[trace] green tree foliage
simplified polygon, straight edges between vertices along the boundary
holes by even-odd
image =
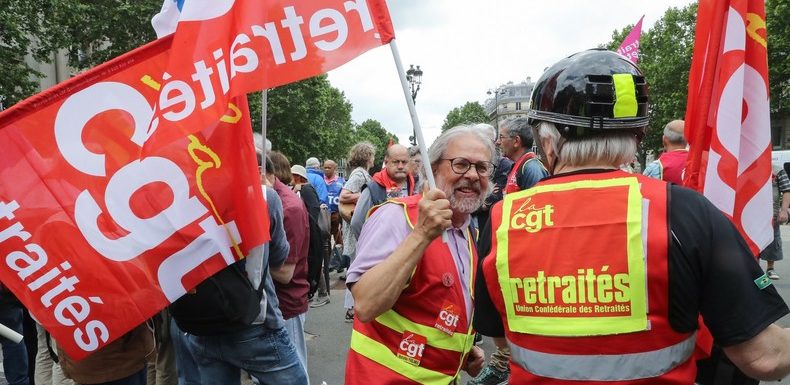
[[[0,79],[0,96],[6,96],[6,107],[31,95],[36,91],[38,72],[25,64],[24,57],[30,55],[42,62],[50,61],[54,52],[62,49],[67,52],[69,66],[78,71],[90,68],[151,41],[156,37],[150,22],[152,16],[161,9],[162,0],[65,0],[36,2],[17,0],[0,0],[0,66],[3,70],[3,75]]]
[[[697,3],[681,8],[669,8],[664,15],[649,31],[643,32],[641,39],[640,56],[639,64],[646,76],[650,85],[651,105],[650,115],[651,121],[647,136],[643,142],[643,150],[656,151],[661,150],[661,139],[663,126],[672,119],[681,119],[685,116],[689,75],[694,41],[697,7]],[[790,17],[790,0],[766,0],[766,18],[768,34],[768,53],[771,107],[771,113],[790,114],[790,26],[787,22]],[[613,32],[611,41],[602,46],[612,50],[617,48],[632,27],[628,26],[622,30],[617,30]]]
[[[46,36],[38,36],[43,48],[52,51],[64,48],[68,54],[69,65],[76,70],[88,69],[134,49],[157,38],[151,24],[151,19],[154,14],[158,13],[162,5],[162,0],[59,0],[39,3],[45,5],[42,9],[42,20]]]
[[[332,159],[337,160],[345,158],[351,146],[366,139],[377,147],[377,163],[379,165],[391,137],[396,143],[398,138],[386,130],[377,120],[369,119],[356,126],[351,120],[351,105],[341,91],[331,85],[326,75],[320,75],[309,79],[268,90],[266,135],[272,142],[272,147],[286,155],[292,164],[303,164],[311,155],[320,159]],[[249,94],[250,114],[254,131],[261,132],[261,92]]]
[[[34,2],[11,0],[0,0],[0,67],[3,73],[0,77],[0,100],[6,108],[30,95],[35,91],[37,83],[32,79],[40,74],[36,71],[28,67],[24,61],[25,56],[33,53],[30,36],[38,35],[40,26],[36,23],[35,10],[39,5]]]
[[[768,35],[768,51],[771,109],[773,113],[785,114],[790,113],[790,22],[790,0],[766,0],[766,19]]]
[[[657,152],[662,148],[661,138],[664,124],[672,120],[685,118],[689,74],[693,49],[697,9],[697,3],[681,8],[669,8],[661,19],[648,31],[643,31],[640,42],[640,50],[639,65],[648,80],[650,93],[650,125],[643,143],[643,150]],[[612,51],[616,49],[634,26],[629,26],[621,30],[613,32],[612,40],[604,46]],[[644,155],[640,157],[640,161],[644,161]]]
[[[389,132],[377,121],[372,119],[368,119],[355,127],[353,143],[357,143],[363,141],[368,141],[376,147],[376,159],[372,170],[377,170],[382,165],[386,149],[392,137],[393,143],[398,143],[398,138]]]
[[[287,155],[293,164],[303,164],[306,159],[313,156],[322,159],[343,157],[352,143],[353,133],[351,117],[352,107],[340,90],[331,86],[325,74],[298,82],[275,88],[268,92],[267,127],[267,137],[273,142],[273,147]],[[260,101],[254,101],[251,106],[254,129],[260,132],[261,122]],[[260,92],[256,98],[260,99]]]
[[[471,124],[488,122],[489,118],[486,113],[482,105],[478,102],[468,102],[462,106],[452,109],[447,115],[441,128],[442,132],[461,124]]]
[[[647,135],[643,143],[646,149],[659,150],[662,146],[663,127],[670,121],[676,119],[684,119],[688,93],[688,82],[694,43],[697,9],[696,3],[680,9],[676,8],[669,8],[664,15],[641,40],[640,51],[644,53],[640,56],[641,66],[646,75],[650,85],[651,98],[650,105],[650,124]]]
[[[323,75],[275,88],[268,92],[267,125],[267,137],[273,142],[273,149],[280,151],[288,157],[292,164],[302,164],[310,157],[339,160],[345,158],[351,146],[366,139],[376,146],[379,160],[383,158],[383,152],[392,136],[396,142],[398,138],[387,131],[378,121],[370,119],[356,126],[351,119],[352,106],[341,91],[331,85],[326,75]],[[261,131],[261,92],[248,95],[253,129],[256,133]]]

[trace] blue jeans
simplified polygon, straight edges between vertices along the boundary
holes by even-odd
[[[263,385],[307,385],[306,371],[301,362],[285,328],[270,330],[260,325],[254,325],[244,331],[214,336],[201,336],[187,335],[187,341],[198,365],[203,385],[240,385],[240,369],[243,369]]]
[[[306,370],[307,366],[307,353],[306,342],[304,332],[304,326],[307,312],[306,312],[285,320],[285,328],[288,332],[288,334],[297,352],[298,357],[302,365]]]
[[[0,337],[0,344],[2,345],[3,361],[3,367],[6,379],[9,385],[29,385],[28,368],[28,361],[27,350],[24,341],[18,343],[14,343],[6,338]],[[23,311],[21,307],[10,305],[5,305],[0,308],[0,323],[13,330],[21,334],[23,333]]]
[[[170,329],[170,333],[175,355],[178,378],[178,385],[201,385],[201,379],[198,366],[193,355],[188,346],[187,334],[180,330],[174,319],[171,318]]]

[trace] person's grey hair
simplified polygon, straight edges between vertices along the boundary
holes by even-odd
[[[629,163],[634,159],[637,148],[637,138],[633,133],[626,131],[606,131],[579,137],[562,138],[554,123],[540,122],[537,129],[540,142],[548,138],[558,159],[555,169],[559,166],[574,167],[597,166],[605,165],[617,168],[623,164]]]
[[[253,140],[256,153],[261,154],[263,145],[263,138],[262,134],[257,132],[253,132]],[[266,139],[265,144],[265,148],[267,155],[272,149],[272,143],[268,140],[270,139]]]
[[[686,145],[687,143],[683,133],[676,132],[669,127],[676,121],[673,121],[664,126],[663,132],[663,136],[666,137],[669,142],[676,145]]]
[[[521,142],[521,146],[529,151],[534,144],[532,128],[527,117],[520,117],[505,121],[502,126],[507,135],[511,137],[519,137]]]
[[[352,170],[357,167],[368,168],[368,161],[375,159],[376,148],[368,141],[364,141],[356,144],[349,150],[348,159],[348,166]]]
[[[490,137],[492,141],[496,141],[496,131],[494,127],[490,124],[484,123],[479,123],[474,125],[474,127],[480,130],[485,134],[490,136]]]
[[[432,169],[435,169],[449,146],[450,141],[461,136],[473,136],[478,138],[486,147],[489,153],[490,161],[493,162],[496,156],[496,149],[494,143],[479,129],[472,125],[460,125],[449,129],[443,133],[436,139],[428,150],[428,156]]]
[[[321,165],[318,159],[314,157],[311,157],[306,160],[305,167],[308,169],[317,169],[321,167]]]
[[[412,146],[408,148],[408,154],[410,158],[415,156],[418,155],[419,155],[420,151],[419,146]]]

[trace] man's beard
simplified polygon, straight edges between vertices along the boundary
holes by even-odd
[[[491,193],[492,187],[489,182],[486,191],[482,191],[482,187],[479,180],[473,182],[465,179],[459,179],[454,185],[448,186],[443,177],[437,175],[437,187],[443,191],[449,200],[451,209],[455,212],[459,212],[465,214],[470,214],[477,210],[483,203],[486,197]],[[477,197],[456,197],[455,190],[460,188],[467,188],[471,189],[478,194]]]

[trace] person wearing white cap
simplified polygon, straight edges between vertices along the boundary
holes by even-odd
[[[299,176],[303,178],[305,182],[309,182],[306,169],[302,166],[300,165],[293,165],[291,168],[291,173],[295,176]]]

